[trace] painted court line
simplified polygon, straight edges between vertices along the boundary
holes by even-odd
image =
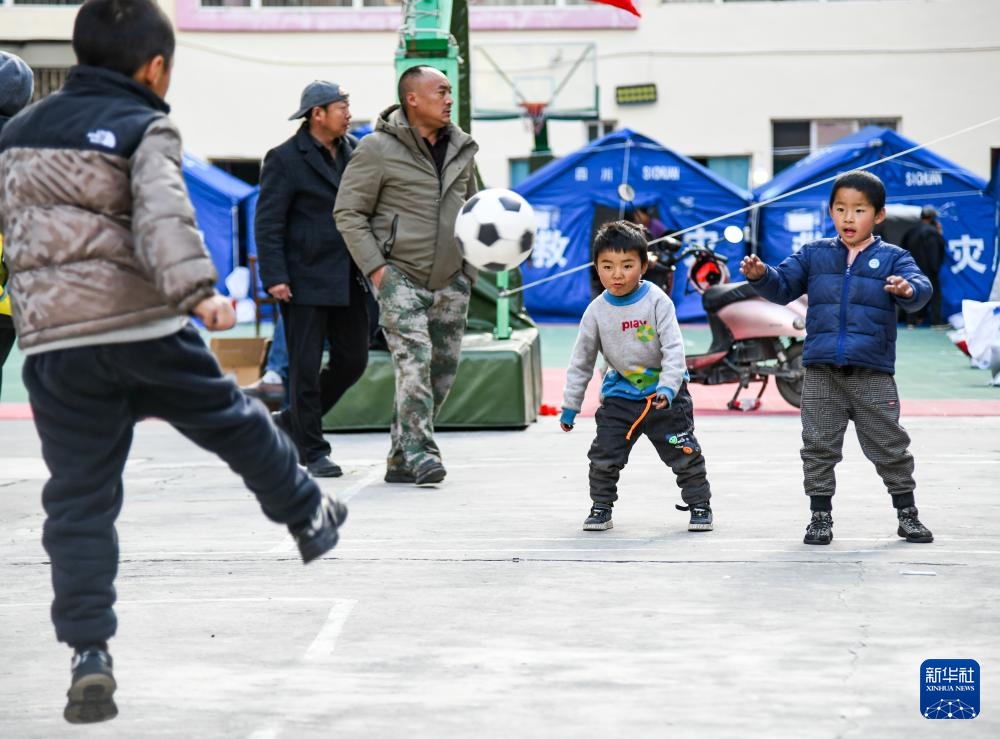
[[[307,662],[322,662],[328,660],[332,655],[335,649],[337,640],[347,619],[358,601],[344,599],[335,601],[328,614],[326,622],[303,656],[303,660]]]
[[[382,472],[380,467],[375,467],[354,484],[350,486],[342,492],[337,494],[339,500],[346,503],[382,476]],[[278,544],[266,551],[270,554],[284,554],[295,550],[295,541],[290,537],[286,537]]]

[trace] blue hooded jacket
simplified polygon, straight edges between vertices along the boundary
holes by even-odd
[[[769,266],[763,278],[750,282],[760,295],[773,302],[787,304],[805,293],[808,297],[803,365],[859,366],[894,374],[897,318],[896,303],[909,313],[918,310],[931,298],[932,289],[928,278],[919,270],[910,254],[898,246],[886,243],[876,236],[872,244],[859,253],[851,265],[847,265],[848,251],[839,238],[819,240],[806,245],[798,252],[786,258],[777,268]],[[903,277],[913,286],[914,294],[907,300],[885,292],[886,279],[892,275]]]

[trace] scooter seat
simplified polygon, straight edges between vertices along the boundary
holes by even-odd
[[[758,293],[748,281],[732,284],[716,285],[709,288],[702,296],[702,304],[705,312],[709,314],[714,313],[726,306],[736,302],[759,297]]]

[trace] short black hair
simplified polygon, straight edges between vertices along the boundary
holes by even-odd
[[[110,69],[131,77],[147,62],[161,54],[169,65],[175,50],[175,38],[171,22],[154,0],[85,0],[76,17],[72,39],[72,45],[79,64]]]
[[[641,264],[645,266],[648,261],[648,242],[643,227],[625,220],[619,220],[603,224],[595,236],[593,248],[593,261],[597,261],[601,253],[608,251],[623,253],[635,252],[638,256]]]
[[[428,65],[416,65],[407,69],[402,73],[398,82],[397,91],[397,96],[400,104],[405,110],[405,96],[407,92],[411,90],[414,78],[421,77],[427,70],[436,70],[436,68]]]
[[[877,213],[885,207],[886,195],[884,184],[876,175],[864,170],[852,170],[837,177],[830,194],[829,207],[833,206],[838,190],[846,188],[853,189],[861,192],[873,207]]]

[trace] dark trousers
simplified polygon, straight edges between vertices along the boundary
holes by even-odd
[[[0,315],[0,399],[2,399],[2,368],[16,340],[16,336],[12,321],[8,315]]]
[[[343,395],[363,374],[368,361],[369,327],[365,290],[358,281],[351,279],[350,305],[341,307],[314,306],[284,303],[280,307],[285,326],[289,359],[289,408],[284,411],[284,426],[289,429],[303,462],[312,462],[330,454],[331,447],[322,434],[322,419]],[[329,343],[329,363],[322,367],[324,339]]]
[[[617,397],[606,397],[596,415],[597,433],[588,455],[590,462],[590,494],[594,503],[611,506],[618,499],[617,486],[620,472],[626,465],[633,446],[641,435],[646,435],[663,461],[672,469],[684,502],[689,505],[707,502],[711,496],[703,454],[694,434],[693,404],[685,382],[670,407],[659,410],[652,408],[627,439],[629,432],[646,407],[645,401],[635,401]]]
[[[23,373],[45,462],[52,476],[43,488],[42,500],[46,515],[42,542],[50,558],[54,597],[51,613],[58,639],[77,647],[106,640],[115,634],[117,623],[113,608],[119,551],[115,523],[123,501],[122,474],[137,421],[149,416],[166,420],[191,441],[225,460],[255,495],[267,518],[279,523],[306,521],[319,502],[320,491],[315,482],[298,467],[295,452],[285,436],[276,430],[262,404],[245,397],[231,378],[224,376],[196,330],[188,326],[174,335],[151,341],[94,346],[48,352],[27,357]]]
[[[896,496],[912,494],[916,485],[913,478],[914,460],[908,449],[910,438],[899,422],[900,407],[897,389],[892,375],[867,368],[814,365],[806,368],[802,396],[801,413],[803,446],[800,453],[803,463],[805,493],[809,496],[833,496],[836,485],[834,467],[842,458],[842,446],[848,420],[853,420],[863,453],[872,462],[890,494]]]

